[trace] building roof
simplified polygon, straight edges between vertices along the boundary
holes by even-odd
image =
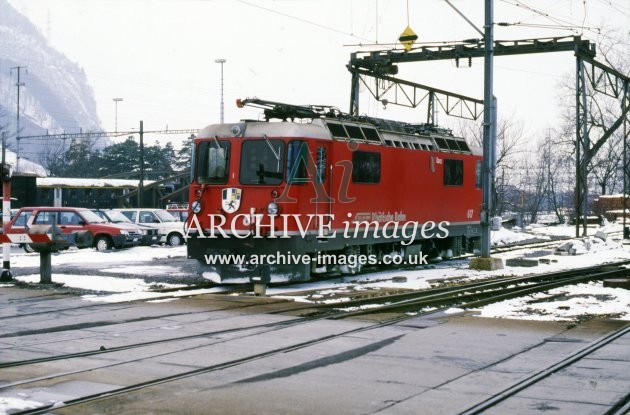
[[[101,188],[132,188],[134,189],[138,187],[139,180],[97,178],[80,178],[38,177],[36,182],[38,187],[80,187],[84,188],[88,187]],[[153,180],[144,180],[143,182],[145,186],[155,183]]]
[[[16,153],[5,148],[5,160],[11,167],[12,175],[17,176],[25,176],[46,177],[48,174],[47,170],[41,165],[23,157],[19,157],[19,163],[17,162],[17,158]]]

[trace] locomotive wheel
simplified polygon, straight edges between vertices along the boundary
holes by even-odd
[[[342,272],[348,274],[353,275],[361,272],[363,265],[359,263],[358,262],[355,266],[347,265],[342,266]]]
[[[361,252],[360,247],[356,246],[350,246],[344,249],[344,255],[355,258],[355,264],[348,263],[340,266],[340,271],[344,274],[348,274],[353,275],[361,272],[363,265],[358,261],[356,261]]]

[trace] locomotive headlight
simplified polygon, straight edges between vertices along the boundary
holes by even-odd
[[[191,205],[191,209],[194,214],[197,214],[201,212],[202,208],[202,203],[199,201],[193,201]]]
[[[270,202],[267,206],[267,210],[268,214],[273,215],[274,215],[278,214],[279,210],[279,206],[274,202]]]

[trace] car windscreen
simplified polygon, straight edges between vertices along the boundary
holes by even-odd
[[[126,216],[122,213],[118,211],[107,211],[105,213],[111,222],[118,223],[132,223],[132,221]]]
[[[167,211],[165,210],[156,210],[155,213],[162,222],[176,222],[177,220],[176,218]]]
[[[89,210],[81,210],[79,212],[83,218],[83,219],[89,223],[106,223],[107,221],[103,219],[93,212]]]

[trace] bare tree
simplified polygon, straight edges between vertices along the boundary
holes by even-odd
[[[509,206],[506,200],[508,198],[507,194],[516,184],[513,173],[514,168],[526,151],[525,146],[527,139],[522,122],[514,120],[514,116],[499,120],[497,127],[497,137],[495,185],[493,191],[493,202],[496,214],[500,215],[504,213]],[[462,134],[474,144],[482,148],[483,138],[483,125],[462,121],[458,127]]]
[[[614,134],[600,149],[596,156],[591,159],[590,170],[594,177],[596,182],[599,186],[602,195],[616,192],[616,189],[623,187],[623,180],[622,176],[623,166],[623,152],[619,150],[623,149],[623,140],[621,134]]]
[[[586,169],[589,179],[587,186],[589,193],[597,193],[606,194],[622,188],[623,178],[623,139],[619,121],[623,119],[621,100],[610,88],[610,84],[601,81],[611,79],[606,76],[599,77],[597,72],[589,73],[584,90],[586,97],[586,107],[588,111],[583,122],[587,122],[589,141],[581,157],[587,162]],[[566,75],[558,88],[560,99],[559,106],[565,109],[561,129],[558,133],[555,152],[563,155],[562,163],[569,162],[573,170],[574,183],[575,185],[576,150],[575,146],[576,134],[576,98],[575,73]],[[630,72],[630,65],[626,57],[630,54],[630,44],[622,39],[622,35],[611,32],[600,35],[597,43],[598,47],[597,60],[627,76]]]

